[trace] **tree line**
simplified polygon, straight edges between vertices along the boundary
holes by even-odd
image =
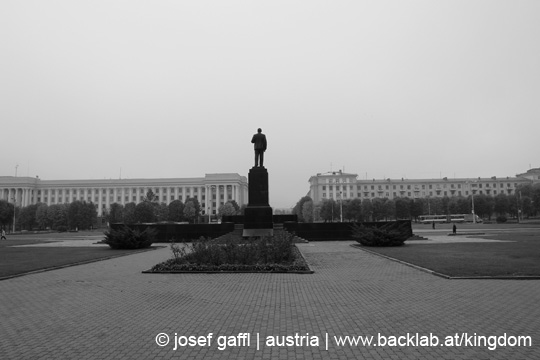
[[[48,205],[44,203],[35,204],[20,208],[4,200],[0,200],[0,226],[7,230],[12,230],[15,216],[16,231],[25,230],[42,230],[49,229],[61,231],[74,230],[84,230],[96,227],[97,223],[97,206],[91,202],[77,200],[68,204],[58,204]],[[200,222],[202,215],[201,206],[196,198],[187,197],[185,202],[175,200],[168,204],[158,202],[157,197],[152,191],[148,191],[143,201],[138,204],[132,202],[125,205],[114,203],[103,214],[104,219],[109,223],[148,223],[169,221],[176,222],[187,222],[191,223]],[[224,215],[233,215],[242,214],[244,207],[239,207],[236,201],[232,200],[219,207],[217,217],[220,218]]]
[[[84,201],[75,201],[69,204],[60,204],[48,205],[44,203],[35,204],[20,208],[16,207],[12,204],[4,200],[0,200],[0,227],[11,230],[13,227],[13,221],[15,221],[15,230],[40,230],[51,229],[61,231],[80,229],[90,229],[95,226],[97,219],[97,212],[93,203],[88,203]]]
[[[315,222],[322,221],[326,222],[339,221],[359,221],[357,222],[402,219],[417,220],[420,215],[435,214],[441,215],[458,214],[471,214],[473,203],[473,196],[421,198],[413,199],[407,197],[392,199],[385,198],[336,200],[332,199],[324,200],[315,206],[310,196],[304,196],[297,203],[293,209],[293,214],[296,214],[300,222]],[[474,213],[483,218],[491,219],[494,214],[498,216],[508,216],[516,218],[519,212],[520,217],[535,217],[540,211],[540,184],[528,184],[519,186],[513,195],[500,194],[494,197],[483,194],[474,195]]]
[[[202,217],[206,217],[207,215],[202,215],[202,208],[197,198],[187,197],[185,201],[175,200],[168,204],[158,202],[155,194],[150,189],[143,200],[138,205],[133,202],[124,205],[116,203],[113,203],[105,215],[105,219],[110,223],[124,223],[128,224],[137,223],[143,223],[164,222],[168,221],[175,222],[184,222],[193,223],[200,222]],[[224,215],[237,215],[241,210],[236,201],[232,200],[224,204],[219,207],[217,217],[220,218]]]

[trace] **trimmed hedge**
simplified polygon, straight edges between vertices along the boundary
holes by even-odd
[[[353,224],[352,229],[353,237],[361,244],[365,246],[375,246],[379,247],[400,246],[413,234],[409,232],[410,227],[407,227],[405,223],[397,224],[388,223],[381,227],[367,227],[360,224]]]
[[[234,223],[208,224],[188,224],[166,223],[130,224],[116,223],[110,225],[110,229],[119,229],[126,226],[134,230],[145,231],[148,227],[156,230],[154,242],[188,241],[194,239],[198,239],[202,237],[207,238],[215,238],[234,231]]]
[[[133,229],[124,225],[123,227],[119,227],[115,229],[112,228],[105,232],[105,239],[103,242],[109,245],[113,249],[141,249],[150,247],[154,241],[157,231],[151,228],[147,228],[142,231],[139,229]]]
[[[413,236],[412,228],[410,220],[396,220],[398,221],[378,222],[354,223],[349,222],[329,223],[300,223],[286,222],[284,225],[285,230],[309,241],[321,241],[344,240],[356,240],[352,230],[354,225],[361,225],[367,228],[380,229],[380,228],[393,229],[399,229],[409,236]]]

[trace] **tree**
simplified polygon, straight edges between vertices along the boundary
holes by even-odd
[[[219,219],[222,219],[223,216],[235,215],[236,213],[236,211],[232,203],[231,202],[227,202],[219,207],[218,210],[218,215]]]
[[[295,206],[292,211],[292,213],[297,215],[298,217],[298,221],[301,222],[305,222],[302,212],[303,208],[303,204],[308,201],[312,201],[312,199],[308,196],[304,196],[299,200]]]
[[[81,228],[81,225],[83,221],[82,217],[83,215],[82,209],[83,205],[82,201],[77,200],[69,204],[68,213],[68,225],[70,229]]]
[[[233,207],[235,211],[236,212],[232,215],[238,215],[240,211],[240,207],[236,201],[234,200],[230,200],[229,202]]]
[[[151,223],[156,221],[156,216],[154,212],[154,206],[148,201],[144,201],[136,205],[134,213],[134,218],[135,222],[140,223]]]
[[[200,216],[201,212],[201,209],[200,204],[197,198],[193,197],[187,197],[185,203],[186,206],[188,202],[192,202],[194,207],[195,213],[193,217],[192,222],[195,222],[195,218],[196,219]]]
[[[143,202],[148,202],[152,203],[153,202],[157,202],[158,200],[158,196],[150,189],[149,189],[146,194],[145,199],[144,197]]]
[[[182,222],[184,218],[183,209],[184,211],[184,203],[180,200],[173,200],[169,205],[169,215],[168,220],[171,221],[178,222]]]
[[[425,199],[414,199],[414,200],[410,202],[410,215],[417,221],[419,216],[425,214],[424,209]]]
[[[313,222],[313,201],[309,200],[311,201],[305,201],[302,206],[302,216],[304,220],[304,222]]]
[[[36,216],[37,204],[33,204],[25,207],[21,209],[19,214],[18,221],[17,221],[21,229],[30,230],[31,230],[37,225],[36,220]]]
[[[126,224],[133,224],[137,222],[136,220],[135,213],[136,205],[133,201],[129,203],[125,204],[123,214],[123,222]]]
[[[48,216],[48,205],[44,203],[39,203],[37,207],[36,214],[36,222],[39,229],[45,229],[50,226],[50,222]]]
[[[370,199],[364,199],[362,202],[362,213],[365,219],[367,219],[367,221],[372,221],[374,220],[373,215],[373,205]]]
[[[47,215],[50,225],[51,229],[57,230],[61,230],[63,229],[67,230],[68,226],[68,218],[69,204],[53,204],[48,207],[47,211]]]
[[[337,208],[337,204],[335,200],[333,199],[329,199],[327,200],[323,200],[321,204],[320,211],[320,218],[325,221],[323,222],[333,221],[337,217],[335,216],[339,217],[339,209]]]
[[[81,209],[82,214],[81,219],[82,217],[82,222],[80,226],[81,229],[87,229],[92,228],[95,223],[96,225],[97,219],[97,206],[95,205],[91,202],[86,203],[88,202],[83,201],[83,206]]]
[[[395,215],[396,219],[409,219],[410,217],[410,199],[406,198],[397,198],[395,201]]]
[[[534,216],[535,212],[532,201],[531,197],[527,196],[522,196],[520,200],[521,200],[521,206],[522,214],[523,214],[528,218]]]
[[[494,210],[496,214],[500,216],[509,213],[510,207],[508,196],[505,194],[501,193],[494,198]]]
[[[12,224],[13,219],[14,207],[14,206],[7,201],[5,200],[0,200],[0,223],[3,228],[7,228],[8,224]]]
[[[154,209],[156,217],[157,222],[167,221],[169,217],[169,210],[168,206],[164,203],[159,203],[161,204],[154,203]]]
[[[450,199],[448,196],[444,196],[441,200],[442,209],[442,213],[441,214],[445,215],[449,215],[450,213],[449,207]]]
[[[484,194],[479,194],[481,195],[475,195],[474,198],[474,204],[475,214],[476,214],[481,217],[486,217],[491,218],[492,212],[493,214],[493,209],[494,203],[493,198]]]
[[[451,197],[453,198],[449,198],[448,207],[448,213],[451,214],[458,214],[462,213],[459,210],[459,198],[457,197]]]
[[[343,212],[344,210],[344,215],[343,213],[344,218],[350,221],[362,222],[363,220],[362,207],[362,201],[357,198],[353,198],[355,199],[345,201],[343,205],[344,207]]]
[[[183,212],[184,218],[188,221],[192,223],[196,217],[197,215],[195,205],[193,201],[189,200],[190,201],[186,201]]]
[[[458,197],[457,204],[457,213],[460,214],[470,214],[472,209],[471,206],[472,206],[471,201],[469,198],[462,197]]]
[[[121,223],[123,222],[123,218],[124,206],[120,204],[116,203],[112,203],[114,204],[111,204],[107,220],[110,223]]]
[[[386,198],[376,198],[372,200],[373,212],[373,217],[375,221],[386,220],[390,217],[395,213],[395,206],[394,201]]]

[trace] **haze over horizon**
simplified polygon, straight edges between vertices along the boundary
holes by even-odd
[[[540,1],[337,1],[275,1],[268,3],[232,0],[225,2],[73,1],[33,2],[4,1],[0,3],[0,116],[0,177],[16,175],[38,177],[45,180],[202,177],[207,173],[237,173],[246,176],[253,163],[251,137],[260,126],[269,140],[264,162],[269,172],[271,206],[279,208],[291,207],[309,191],[308,177],[333,170],[358,174],[359,179],[413,179],[495,177],[513,176],[539,166],[538,153],[540,78]]]

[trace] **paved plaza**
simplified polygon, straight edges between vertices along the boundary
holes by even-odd
[[[0,281],[0,359],[7,359],[355,359],[540,359],[540,281],[501,280],[447,280],[351,247],[351,241],[335,242],[314,242],[298,245],[315,273],[311,275],[287,274],[144,274],[140,272],[172,256],[167,248]],[[471,346],[480,336],[505,336],[510,341],[518,336],[531,336],[533,346],[498,346],[492,351],[486,346]],[[337,345],[336,337],[374,336],[372,346],[351,343]],[[413,337],[417,334],[419,340],[436,336],[440,346],[417,346]],[[404,346],[375,346],[378,340],[390,342],[400,336]],[[454,338],[454,346],[442,346],[447,336]],[[188,336],[197,337],[198,344],[190,346]]]

